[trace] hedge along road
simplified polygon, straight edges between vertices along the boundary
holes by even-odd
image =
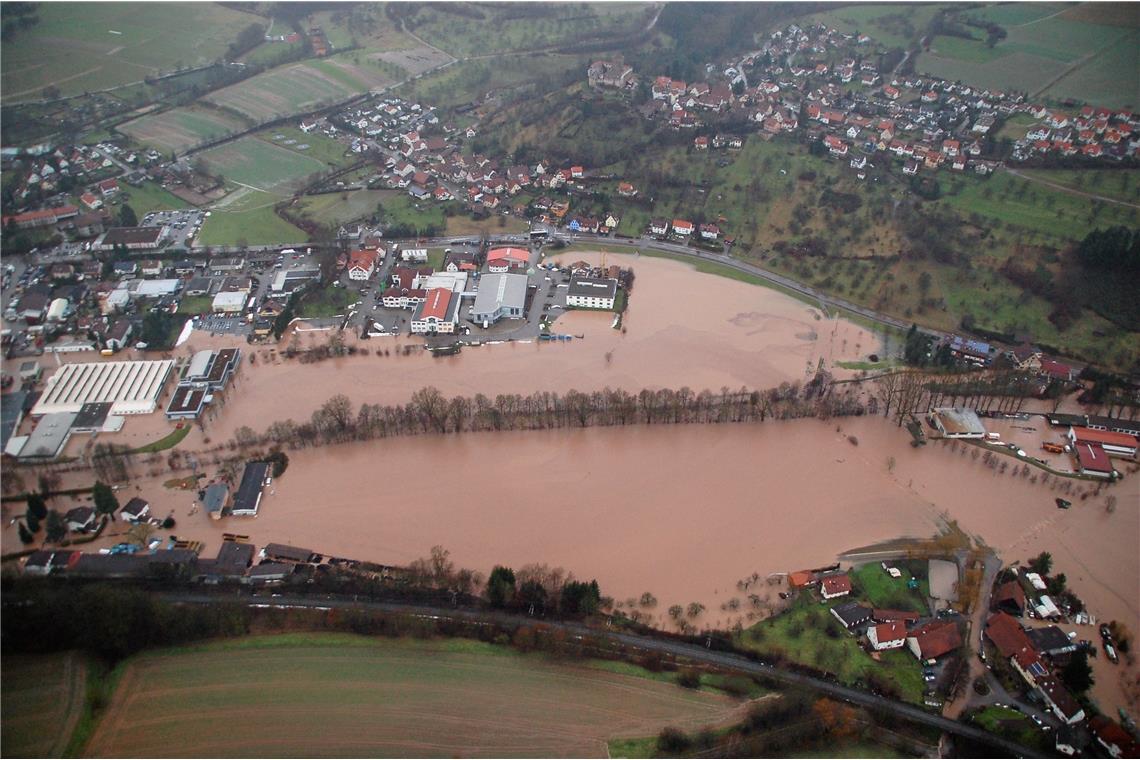
[[[382,602],[357,601],[332,597],[315,599],[303,597],[249,597],[245,603],[251,607],[268,607],[326,609],[362,609],[415,616],[429,619],[509,625],[540,624],[565,631],[579,637],[589,636],[638,649],[682,657],[692,661],[775,679],[789,684],[801,686],[853,704],[885,711],[909,721],[929,726],[951,734],[985,743],[1014,757],[1045,757],[1023,746],[976,727],[933,714],[914,706],[822,679],[735,655],[684,643],[587,627],[583,624],[527,618],[501,613]],[[229,595],[159,593],[166,601],[178,604],[207,604],[236,601]]]

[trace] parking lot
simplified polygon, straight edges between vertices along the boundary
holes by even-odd
[[[240,335],[249,333],[250,326],[243,317],[236,316],[209,315],[196,318],[195,329],[206,331],[215,334],[231,334]]]
[[[149,227],[160,226],[166,228],[170,247],[189,248],[198,232],[205,218],[205,212],[195,209],[181,210],[157,211],[146,214],[140,222],[140,226]]]

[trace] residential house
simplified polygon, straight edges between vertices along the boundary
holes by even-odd
[[[674,219],[672,223],[672,230],[675,235],[686,237],[691,236],[694,230],[694,224],[688,220],[678,219]]]
[[[916,628],[909,633],[907,639],[907,644],[911,652],[921,661],[928,661],[937,659],[955,650],[963,644],[961,634],[956,623],[949,621],[932,621]]]
[[[669,221],[665,219],[653,219],[650,221],[649,228],[650,234],[661,237],[663,237],[667,235],[669,231]]]
[[[721,233],[720,228],[715,224],[701,224],[699,228],[700,237],[705,240],[714,241],[718,239]]]
[[[68,530],[74,532],[85,532],[94,528],[96,521],[96,514],[93,508],[84,506],[71,509],[64,515],[64,519],[67,525]]]
[[[867,635],[873,649],[877,651],[904,647],[907,639],[907,628],[905,623],[901,621],[894,621],[879,624],[868,628]]]
[[[848,595],[852,590],[852,585],[849,577],[846,573],[836,574],[823,576],[820,580],[821,595],[825,599],[831,599]]]
[[[376,252],[368,250],[355,250],[350,252],[349,257],[347,270],[349,279],[356,281],[365,281],[369,280],[375,271],[376,265]]]
[[[568,307],[600,309],[614,309],[617,287],[617,281],[613,279],[601,279],[589,277],[572,277],[566,295],[566,303]]]
[[[141,522],[149,516],[150,512],[149,503],[145,500],[138,497],[132,497],[120,510],[120,516],[125,520],[129,522],[136,523]]]
[[[871,610],[868,608],[856,602],[850,602],[838,605],[831,609],[831,614],[843,625],[845,629],[850,630],[867,623],[871,620]]]

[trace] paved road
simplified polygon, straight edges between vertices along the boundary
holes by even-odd
[[[747,659],[743,656],[713,651],[694,645],[630,634],[590,628],[578,623],[542,621],[544,625],[561,629],[575,636],[601,638],[627,646],[687,658],[695,661],[779,680],[786,683],[805,687],[853,704],[887,711],[901,718],[932,727],[957,736],[987,743],[1014,757],[1042,757],[1029,749],[996,736],[979,728],[936,715],[920,708],[829,681]],[[525,618],[498,613],[381,602],[358,602],[346,599],[294,597],[289,596],[261,597],[241,596],[240,600],[251,606],[294,607],[326,609],[333,608],[365,608],[383,612],[407,614],[438,620],[445,619],[517,624]],[[172,593],[160,595],[172,602],[198,604],[233,600],[221,595]]]

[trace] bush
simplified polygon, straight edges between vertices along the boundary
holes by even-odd
[[[701,675],[699,671],[690,668],[686,668],[677,673],[677,682],[681,687],[689,689],[698,689],[701,685]]]
[[[680,753],[686,751],[691,745],[691,741],[687,734],[678,728],[672,727],[667,727],[660,732],[657,742],[657,746],[658,750],[665,753],[674,754]]]

